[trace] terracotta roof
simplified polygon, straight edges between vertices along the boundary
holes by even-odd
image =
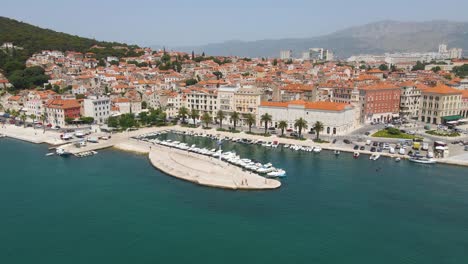
[[[349,104],[333,102],[308,102],[301,100],[295,100],[297,101],[281,102],[273,102],[267,101],[261,102],[260,106],[267,107],[283,107],[285,108],[294,105],[300,105],[304,106],[305,109],[317,110],[336,111],[342,111],[346,109],[351,107]]]
[[[467,99],[468,99],[468,90],[463,90],[462,93],[462,98]]]
[[[446,84],[440,84],[440,82],[437,86],[433,87],[428,87],[421,89],[424,93],[444,94],[460,94],[463,92],[460,90],[458,90],[445,85]]]
[[[50,99],[46,104],[48,108],[61,109],[79,108],[81,107],[80,103],[76,100],[72,100],[54,99]]]

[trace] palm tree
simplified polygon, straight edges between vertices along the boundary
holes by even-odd
[[[307,127],[307,121],[302,118],[300,118],[296,120],[294,124],[294,127],[298,129],[298,131],[299,137],[301,137],[302,129],[307,129],[308,125]]]
[[[285,121],[280,121],[278,124],[278,128],[281,129],[281,136],[285,135],[284,134],[284,130],[288,127],[288,123]]]
[[[319,121],[317,121],[314,125],[314,127],[313,127],[316,133],[316,140],[320,139],[319,138],[319,134],[322,130],[323,132],[324,127],[323,123]]]
[[[249,129],[249,133],[251,133],[251,129],[253,124],[255,124],[256,120],[255,121],[255,116],[252,114],[250,113],[245,116],[247,124],[248,124]]]
[[[205,112],[202,116],[201,118],[203,122],[203,124],[204,122],[206,126],[204,127],[208,127],[211,122],[212,122],[212,118],[210,114],[207,112]]]
[[[34,123],[36,119],[37,118],[35,114],[31,114],[30,117],[32,119],[33,123],[33,128],[35,129]]]
[[[199,111],[195,109],[192,109],[189,116],[190,116],[190,117],[193,121],[195,127],[196,125],[196,118],[197,120],[200,116]]]
[[[216,115],[216,117],[219,121],[220,127],[222,130],[222,122],[225,117],[225,115],[223,111],[221,110],[219,110]]]
[[[23,113],[22,115],[21,113],[20,119],[23,123],[24,127],[26,127],[26,122],[25,122],[27,118],[27,116]]]
[[[240,116],[238,112],[234,111],[235,112],[232,112],[230,116],[231,122],[233,122],[233,126],[235,132],[236,129],[237,123],[240,119]]]
[[[178,113],[178,115],[181,119],[182,117],[182,123],[185,123],[185,120],[187,116],[189,113],[188,114],[188,109],[185,107],[183,106],[179,108]]]
[[[265,134],[267,134],[268,124],[268,123],[272,121],[272,116],[267,113],[265,113],[265,114],[261,116],[261,122],[264,123],[265,130]]]
[[[44,114],[43,113],[40,117],[41,122],[43,123],[43,132],[45,133],[46,124],[45,123],[47,119],[47,116]]]

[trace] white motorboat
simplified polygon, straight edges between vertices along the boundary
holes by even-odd
[[[401,160],[400,156],[399,158],[398,156],[396,159],[395,157],[395,162],[400,162]]]
[[[423,157],[413,157],[408,160],[415,163],[426,164],[435,164],[437,160]]]
[[[377,160],[380,158],[380,154],[372,154],[369,159],[372,160],[376,161]]]
[[[336,155],[340,155],[340,151],[338,150],[334,150],[334,154]]]
[[[314,147],[313,151],[316,153],[320,153],[322,150],[322,148],[320,147]]]
[[[360,154],[359,152],[354,152],[353,156],[355,159],[359,158]]]
[[[66,157],[70,155],[71,155],[71,153],[66,151],[62,148],[57,148],[56,151],[56,155]]]
[[[267,176],[272,177],[285,177],[286,175],[286,171],[282,170],[283,169],[278,169],[278,170],[267,173]]]

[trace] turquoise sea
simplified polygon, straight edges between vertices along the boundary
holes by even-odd
[[[468,168],[439,165],[433,166],[414,164],[403,161],[399,163],[383,158],[373,163],[364,156],[355,161],[349,153],[336,158],[331,152],[314,153],[300,153],[287,150],[268,150],[262,147],[227,143],[222,148],[232,149],[244,157],[272,163],[287,170],[288,176],[279,190],[254,192],[230,191],[201,187],[166,176],[152,167],[146,157],[112,150],[105,150],[93,157],[80,159],[74,158],[45,157],[47,145],[36,145],[8,139],[0,139],[0,263],[45,263],[49,264],[78,263],[295,263],[419,263],[423,264],[468,263]],[[214,146],[214,142],[204,138],[184,138],[187,142]],[[184,139],[180,136],[169,135],[174,139]]]

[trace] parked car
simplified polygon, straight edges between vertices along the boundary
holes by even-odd
[[[370,151],[372,152],[376,152],[376,148],[375,147],[371,147]]]
[[[351,141],[347,139],[345,139],[342,141],[346,144],[351,144]]]
[[[366,134],[364,135],[369,136],[370,134],[370,132],[368,131],[364,133]]]
[[[361,146],[360,149],[360,150],[364,151],[362,150],[365,150],[365,146]]]
[[[287,132],[292,132],[294,130],[291,128],[286,129]]]
[[[353,149],[356,150],[360,149],[359,148],[358,144],[357,146],[356,144]]]
[[[293,132],[289,135],[292,137],[298,137],[298,133],[294,132]]]

